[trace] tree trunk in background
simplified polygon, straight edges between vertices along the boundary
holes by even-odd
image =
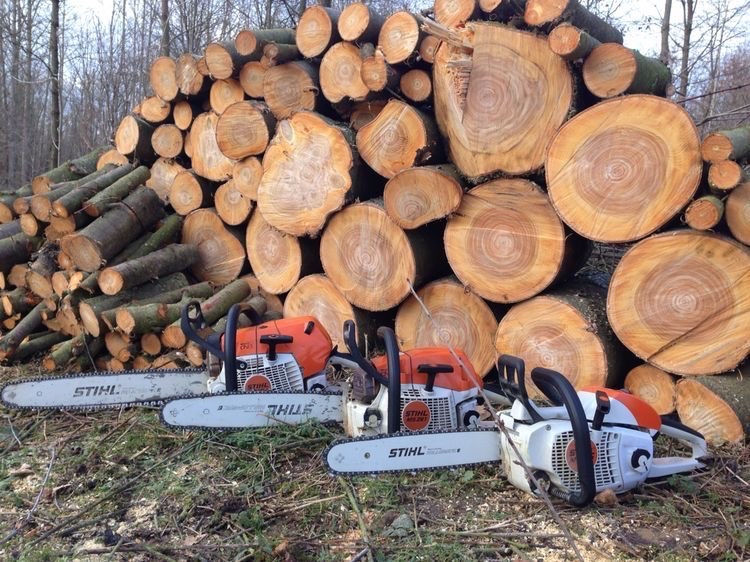
[[[51,5],[50,42],[50,48],[49,52],[50,66],[51,115],[50,168],[56,167],[59,163],[60,131],[60,113],[61,101],[59,82],[59,61],[58,44],[59,22],[59,0],[52,0]]]
[[[661,26],[661,48],[659,58],[663,63],[669,65],[670,60],[669,37],[672,1],[673,0],[665,0],[664,9]]]
[[[687,91],[689,83],[689,77],[690,67],[689,62],[690,50],[690,46],[694,14],[695,4],[697,0],[683,0],[683,36],[681,50],[681,60],[679,76],[679,85],[677,94],[683,98],[687,97]]]
[[[169,13],[169,4],[168,0],[161,0],[161,9],[160,18],[162,35],[160,45],[160,54],[163,56],[170,56],[170,36]],[[57,0],[53,0],[53,4],[58,2]]]

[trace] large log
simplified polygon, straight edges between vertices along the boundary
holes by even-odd
[[[315,58],[321,55],[340,38],[337,26],[340,11],[320,5],[316,5],[307,8],[301,16],[297,26],[295,41],[300,52],[307,58]]]
[[[526,363],[527,388],[531,397],[540,397],[541,393],[530,380],[530,371],[536,367],[544,367],[560,372],[578,389],[588,386],[605,386],[619,389],[624,375],[624,350],[608,325],[605,307],[606,291],[596,286],[583,283],[574,283],[513,306],[501,320],[496,334],[495,345],[498,354],[509,354],[522,358]]]
[[[237,226],[243,224],[250,215],[253,208],[253,200],[250,195],[242,190],[245,184],[238,184],[232,179],[218,187],[214,195],[214,203],[216,211],[224,223],[231,226]]]
[[[478,18],[480,12],[477,0],[435,0],[434,7],[434,17],[437,22],[448,27],[460,27],[468,21]]]
[[[133,115],[128,115],[122,119],[115,134],[115,145],[117,149],[122,155],[127,156],[146,164],[151,163],[155,159],[153,149],[151,145],[151,139],[154,129],[153,125],[140,118]]]
[[[372,311],[384,311],[399,305],[410,293],[410,283],[416,288],[445,272],[446,268],[441,256],[440,239],[436,232],[428,226],[418,230],[404,231],[391,220],[384,210],[382,200],[376,200],[350,205],[332,217],[322,235],[320,249],[321,263],[328,277],[353,305]]]
[[[386,184],[383,195],[386,212],[401,228],[408,229],[417,228],[432,221],[447,217],[458,209],[463,193],[461,179],[455,167],[449,164],[408,168],[397,173]]]
[[[750,431],[750,412],[748,408],[746,371],[744,378],[741,372],[732,372],[720,376],[708,377],[687,378],[677,382],[676,407],[682,423],[703,434],[709,444],[717,446],[727,442],[742,442],[746,432]]]
[[[727,199],[725,203],[725,214],[728,227],[734,237],[741,242],[750,246],[750,182],[746,182],[732,191]]]
[[[101,316],[105,312],[137,300],[149,299],[153,297],[162,298],[161,295],[188,287],[189,283],[183,273],[175,273],[165,277],[151,281],[142,285],[121,291],[115,295],[102,295],[86,299],[78,304],[78,310],[83,326],[87,333],[98,337],[102,332]]]
[[[262,288],[273,294],[283,294],[292,289],[303,276],[321,271],[318,242],[307,238],[298,238],[280,231],[268,224],[259,210],[256,210],[248,223],[245,236],[245,245],[250,265]]]
[[[91,272],[96,270],[107,260],[113,257],[145,230],[157,223],[163,216],[162,204],[155,192],[147,188],[139,188],[132,193],[119,205],[115,206],[78,233],[64,237],[61,242],[61,247],[74,262],[79,269]]]
[[[349,123],[351,128],[356,131],[375,119],[388,102],[385,100],[374,100],[355,104],[349,117]]]
[[[159,156],[167,158],[175,158],[181,154],[183,149],[183,133],[175,124],[162,124],[155,129],[151,139],[152,147],[155,153]]]
[[[169,202],[177,214],[184,216],[199,208],[211,206],[215,189],[215,184],[198,175],[193,170],[186,170],[176,175],[169,192]]]
[[[405,11],[399,11],[389,16],[382,25],[378,37],[378,47],[383,53],[387,63],[392,64],[411,62],[418,50],[421,41],[424,35],[415,16]]]
[[[136,168],[133,164],[127,164],[116,168],[104,174],[73,189],[52,203],[52,214],[61,217],[67,217],[80,209],[86,201],[118,180],[125,177]]]
[[[14,265],[27,261],[32,253],[41,245],[42,239],[35,237],[29,237],[24,234],[17,234],[0,240],[0,272],[5,274],[9,272]]]
[[[193,274],[201,281],[210,281],[217,284],[225,284],[237,279],[245,263],[245,250],[241,241],[227,228],[213,209],[198,209],[185,217],[182,232],[182,243],[197,246],[200,258],[192,267]]]
[[[353,320],[356,325],[358,339],[364,351],[366,340],[370,349],[374,349],[376,342],[375,336],[378,325],[373,315],[355,307],[348,302],[344,296],[324,274],[312,274],[300,279],[289,292],[284,300],[283,311],[284,317],[290,318],[309,315],[315,317],[322,325],[331,337],[333,344],[341,350],[346,349],[346,343],[343,338],[343,325],[346,320]]]
[[[721,220],[724,213],[724,203],[715,196],[709,195],[698,198],[691,202],[684,212],[684,220],[687,225],[696,230],[710,230],[717,226]]]
[[[88,215],[92,217],[96,217],[100,216],[115,204],[123,199],[138,186],[144,184],[150,177],[150,171],[148,167],[144,166],[139,166],[94,195],[84,202],[82,209]]]
[[[191,127],[191,137],[194,148],[192,158],[192,164],[194,172],[207,179],[214,181],[226,181],[231,177],[233,161],[223,155],[216,141],[216,129],[219,117],[215,113],[207,112],[196,117]]]
[[[155,94],[161,99],[167,102],[171,102],[177,97],[179,90],[176,73],[176,64],[175,60],[168,56],[161,56],[153,60],[151,64],[149,72],[149,82]]]
[[[671,83],[672,77],[669,69],[664,63],[657,59],[644,56],[636,50],[632,50],[616,43],[604,43],[594,48],[585,60],[583,67],[583,76],[584,82],[589,91],[600,98],[609,98],[628,93],[654,94],[660,96],[666,96]]]
[[[265,75],[268,67],[257,61],[252,61],[245,64],[242,68],[239,75],[239,81],[245,93],[252,98],[263,98],[263,84]]]
[[[497,173],[524,174],[540,169],[553,136],[574,108],[573,76],[566,62],[550,51],[545,39],[534,34],[488,23],[470,22],[465,25],[471,34],[466,42],[473,50],[444,43],[438,49],[433,67],[433,79],[435,115],[453,162],[464,175],[475,178]]]
[[[610,324],[620,340],[638,357],[668,372],[684,375],[703,375],[721,373],[735,368],[750,352],[750,280],[750,249],[730,239],[718,235],[690,230],[683,230],[653,236],[635,245],[622,258],[611,279],[607,305]]]
[[[465,352],[477,373],[481,378],[493,368],[495,361],[494,334],[497,330],[498,323],[492,310],[480,297],[469,291],[453,276],[428,283],[417,292],[418,299],[411,295],[399,308],[395,322],[395,330],[400,348],[405,350],[423,347],[450,347]],[[420,299],[429,312],[425,312],[419,301]]]
[[[346,42],[339,42],[332,46],[324,55],[321,62],[319,72],[321,89],[325,98],[334,104],[346,101],[364,101],[370,93],[368,86],[363,81],[361,75],[362,59],[359,48],[352,43]]]
[[[601,44],[598,40],[594,38],[584,31],[568,23],[564,23],[555,27],[550,33],[548,37],[548,43],[551,50],[556,54],[569,61],[584,59],[590,54],[592,50]]]
[[[262,53],[257,53],[243,56],[238,53],[234,43],[229,41],[218,43],[211,43],[206,47],[204,56],[207,67],[211,77],[216,80],[228,79],[238,74],[243,65],[251,60],[258,60]]]
[[[362,43],[364,42],[375,43],[385,18],[374,11],[372,7],[362,2],[355,2],[346,6],[341,12],[338,19],[338,30],[340,38],[345,41]]]
[[[274,115],[279,120],[288,118],[298,111],[307,110],[312,111],[316,109],[320,87],[317,68],[304,61],[296,61],[272,67],[266,71],[263,81],[263,97]]]
[[[209,95],[210,105],[211,109],[219,116],[225,111],[227,107],[244,99],[244,91],[238,80],[233,79],[216,80],[211,86]]]
[[[216,139],[218,147],[226,157],[235,160],[239,160],[248,156],[262,154],[265,150],[276,128],[276,120],[265,103],[250,101],[241,101],[228,106],[219,118],[216,127]]]
[[[356,181],[359,159],[354,144],[354,133],[347,127],[310,112],[300,112],[280,123],[263,159],[263,174],[258,190],[258,207],[267,221],[280,230],[296,236],[315,235],[321,230],[330,214],[338,210],[345,204],[366,193],[369,187],[364,181]]]
[[[171,186],[176,176],[186,170],[176,160],[159,157],[153,164],[150,169],[150,177],[145,181],[145,186],[153,190],[158,196],[163,203],[167,202]]]
[[[646,402],[655,409],[658,414],[665,415],[672,413],[675,409],[675,398],[676,392],[675,377],[664,371],[648,364],[642,364],[630,370],[625,378],[623,387],[630,393]]]
[[[163,100],[157,96],[152,96],[143,100],[140,105],[139,114],[142,119],[154,125],[164,122],[169,116],[171,112],[172,106],[170,103]]]
[[[711,163],[708,170],[708,184],[712,191],[716,192],[720,195],[724,195],[735,188],[746,180],[750,180],[750,173],[746,172],[737,162],[730,160],[725,160]]]
[[[739,160],[750,155],[750,124],[733,129],[715,131],[711,133],[704,139],[701,147],[701,151],[703,159],[709,162],[718,162],[724,160]]]
[[[189,53],[184,53],[177,58],[175,68],[175,79],[180,93],[186,96],[197,96],[205,91],[204,83],[208,82],[204,80],[204,76],[198,71],[198,57]]]
[[[585,31],[603,43],[623,43],[623,36],[621,32],[597,16],[590,12],[576,0],[527,0],[525,5],[524,20],[529,26],[544,27],[550,27],[562,22],[567,22]]]
[[[562,127],[550,145],[545,165],[548,191],[552,202],[560,216],[573,230],[590,239],[608,243],[635,241],[659,229],[681,211],[693,197],[701,181],[702,169],[697,130],[688,113],[679,105],[657,97],[645,95],[631,95],[601,102],[577,115]]]
[[[563,279],[576,271],[588,258],[588,246],[584,241],[566,231],[544,192],[533,182],[521,179],[503,179],[489,182],[476,187],[465,194],[457,211],[447,222],[444,238],[446,254],[452,269],[460,280],[475,293],[491,301],[502,303],[518,302],[539,294],[556,280]]]
[[[410,167],[431,162],[442,157],[442,149],[439,134],[432,118],[401,101],[392,99],[373,121],[360,128],[357,134],[357,148],[363,160],[381,176],[391,178],[398,172]]]
[[[114,295],[125,289],[142,284],[148,280],[184,270],[198,260],[198,251],[195,246],[180,244],[172,244],[145,256],[103,269],[98,276],[98,284],[103,294]]]

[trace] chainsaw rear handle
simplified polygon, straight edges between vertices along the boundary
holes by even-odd
[[[590,447],[591,439],[587,419],[579,398],[573,386],[562,374],[546,368],[536,367],[531,371],[531,378],[535,385],[554,403],[564,405],[567,411],[571,425],[576,446],[576,458],[580,488],[579,492],[565,491],[554,488],[550,489],[551,494],[564,500],[577,507],[582,507],[591,503],[596,493],[596,485],[593,460]]]
[[[181,327],[187,338],[199,345],[203,349],[210,352],[223,360],[224,364],[226,390],[232,392],[238,390],[237,377],[237,368],[242,369],[246,368],[243,361],[238,365],[237,358],[236,339],[238,323],[240,314],[244,312],[249,316],[253,325],[259,324],[261,319],[253,307],[246,304],[233,304],[229,311],[224,336],[223,350],[221,349],[220,340],[221,334],[212,334],[205,339],[197,332],[207,326],[199,301],[191,301],[183,308],[181,318]]]
[[[388,370],[388,418],[387,422],[389,435],[400,431],[401,420],[400,403],[401,394],[400,357],[398,344],[394,332],[391,328],[381,326],[377,331],[377,335],[383,340],[385,346]]]

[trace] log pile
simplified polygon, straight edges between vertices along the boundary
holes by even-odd
[[[450,345],[464,350],[480,375],[490,372],[501,352],[522,356],[528,365],[559,369],[578,387],[594,384],[626,388],[719,441],[738,439],[750,419],[743,405],[749,389],[736,377],[750,349],[750,229],[750,127],[714,132],[701,141],[688,112],[671,101],[671,71],[663,64],[623,45],[623,34],[572,0],[529,0],[522,2],[436,0],[433,19],[404,11],[380,15],[370,4],[352,3],[342,10],[314,5],[304,11],[296,29],[242,30],[235,38],[207,45],[205,53],[156,58],[149,73],[153,93],[123,118],[114,134],[114,148],[101,149],[42,174],[14,192],[0,195],[0,280],[5,331],[0,348],[7,359],[23,359],[54,346],[44,365],[55,370],[100,348],[113,366],[146,366],[165,348],[196,358],[174,320],[185,298],[203,299],[211,322],[220,322],[228,304],[261,295],[268,316],[314,314],[340,345],[342,321],[352,318],[370,351],[378,324],[394,325],[401,347]],[[578,273],[591,256],[592,241],[600,247],[629,248],[604,288],[594,286]]]

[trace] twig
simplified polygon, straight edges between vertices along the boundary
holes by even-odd
[[[51,447],[51,456],[49,464],[38,493],[31,507],[24,520],[11,531],[0,543],[0,545],[5,544],[19,533],[29,522],[33,514],[36,510],[38,506],[51,473],[52,467],[56,458],[56,451],[55,447]]]
[[[15,431],[11,421],[10,416],[6,416],[9,425],[10,431],[13,437],[21,448],[22,444]]]
[[[357,517],[363,541],[366,546],[366,555],[369,562],[374,562],[374,558],[372,554],[372,548],[368,530],[365,523],[364,518],[358,503],[350,486],[343,478],[339,477],[339,481],[344,489],[352,507]]]
[[[349,561],[350,562],[357,562],[367,555],[370,551],[369,547],[366,547],[352,557]]]
[[[750,86],[750,82],[734,86],[715,90],[702,94],[686,98],[676,101],[676,103],[681,104],[690,101],[706,97],[720,93],[741,89]]]

